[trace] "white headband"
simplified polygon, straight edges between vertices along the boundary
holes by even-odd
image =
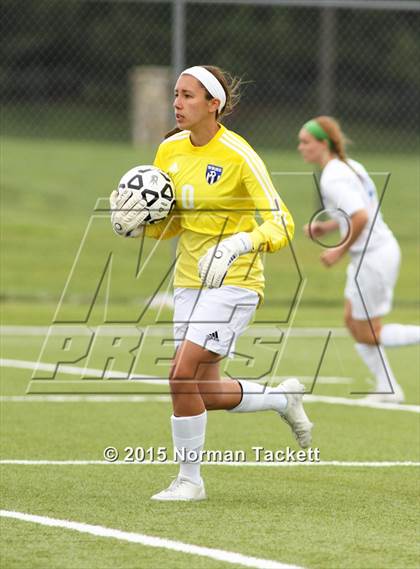
[[[187,69],[182,72],[181,75],[186,74],[194,76],[206,89],[212,96],[220,101],[218,109],[219,114],[224,107],[226,103],[226,94],[221,84],[218,80],[213,74],[203,67],[199,66],[195,66]]]

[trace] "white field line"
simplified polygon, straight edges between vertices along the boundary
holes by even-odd
[[[353,383],[353,378],[349,377],[341,376],[321,376],[321,375],[317,377],[316,382],[318,384],[349,384]],[[314,380],[314,376],[306,376],[298,375],[298,379],[304,383],[312,383]],[[274,376],[270,377],[270,382],[271,380],[282,381],[288,379],[292,376],[290,375],[286,376]]]
[[[416,413],[420,413],[420,405],[390,403],[372,402],[363,398],[354,399],[342,397],[311,395],[304,395],[304,403],[323,403],[337,405],[353,406],[377,409],[391,411],[403,411]]]
[[[55,395],[42,394],[0,396],[0,403],[130,403],[134,404],[143,403],[170,403],[171,397],[167,395],[150,395],[146,394],[142,395],[133,394],[121,395],[94,395],[70,394]],[[402,411],[420,413],[420,406],[414,405],[389,404],[383,403],[366,402],[361,399],[353,399],[337,397],[306,395],[304,401],[306,403],[323,403],[336,405],[355,406],[370,408],[388,411]]]
[[[55,527],[106,538],[110,538],[138,544],[149,547],[159,548],[197,556],[209,558],[228,563],[259,569],[304,569],[295,565],[285,564],[277,561],[252,557],[229,551],[199,546],[168,539],[137,533],[124,531],[101,526],[42,516],[28,514],[14,511],[0,510],[0,516],[6,518],[16,519],[21,521],[35,523],[44,526]]]
[[[117,379],[120,381],[124,380],[137,381],[144,383],[167,385],[169,380],[156,378],[151,375],[136,374],[126,378],[126,373],[117,371],[108,371],[103,374],[103,370],[66,365],[59,365],[59,372],[63,374],[75,375],[86,378],[93,378],[102,377],[105,379]],[[0,367],[5,367],[21,369],[27,369],[41,371],[54,372],[56,368],[56,364],[42,363],[38,362],[12,359],[0,359]],[[331,376],[319,376],[316,383],[325,384],[349,384],[353,381],[351,377]],[[301,381],[310,383],[313,382],[313,376],[299,376]],[[269,381],[281,381],[291,376],[272,376]],[[47,380],[35,380],[38,381],[53,381],[49,379]]]
[[[314,175],[313,172],[303,171],[270,171],[270,175],[273,176],[281,176],[283,175],[288,176],[292,175],[301,176],[312,177],[312,179]],[[387,176],[389,172],[377,171],[369,171],[369,175],[378,175]]]
[[[141,403],[160,402],[164,403],[172,401],[170,395],[140,395],[127,393],[127,395],[91,395],[65,394],[61,395],[53,394],[37,395],[39,394],[28,395],[6,396],[0,396],[0,403]]]
[[[155,376],[139,374],[127,377],[126,372],[110,371],[105,372],[99,369],[79,367],[70,365],[63,365],[59,364],[59,372],[66,374],[87,378],[82,381],[87,381],[91,378],[116,379],[120,382],[124,380],[137,381],[144,383],[158,385],[168,385],[168,379],[154,379]],[[56,364],[43,363],[32,361],[9,359],[2,358],[0,361],[0,367],[6,367],[50,372],[54,372],[56,368]],[[45,380],[33,380],[38,383],[55,381],[53,379],[47,379]]]
[[[203,461],[202,466],[220,466],[243,467],[356,467],[379,468],[402,467],[420,467],[420,462],[412,461],[326,461],[312,462],[308,461],[302,462],[293,461],[288,462],[284,461],[275,461],[271,462],[265,461]],[[172,460],[156,461],[145,460],[141,462],[117,460],[118,461],[110,462],[103,460],[36,460],[14,459],[1,459],[0,465],[39,466],[84,466],[97,465],[101,466],[112,465],[122,466],[126,465],[149,466],[156,466],[175,465],[179,463]]]
[[[53,329],[55,335],[61,334],[64,335],[71,333],[75,336],[81,335],[81,325],[76,323],[74,326],[62,325],[40,326],[0,326],[0,335],[7,336],[42,336],[47,334],[50,329]],[[154,326],[140,327],[123,325],[117,328],[110,326],[100,326],[101,335],[108,335],[121,334],[121,329],[124,328],[124,335],[131,336],[137,336],[147,330],[147,334],[153,336],[159,336],[163,334],[168,334],[172,330],[172,326],[162,327]],[[290,329],[289,336],[294,337],[302,337],[325,338],[330,331],[334,337],[349,337],[347,330],[343,327],[295,327]],[[252,337],[257,336],[279,336],[284,329],[275,324],[271,327],[253,324],[253,327],[245,332],[243,336],[248,336]],[[100,327],[92,327],[85,325],[85,329],[94,332]]]
[[[420,413],[420,405],[405,405],[390,403],[371,402],[363,398],[355,399],[342,397],[311,395],[307,394],[305,397],[305,403],[323,403],[339,405],[354,406],[377,409],[389,411],[402,411]],[[45,364],[32,361],[28,361],[8,359],[0,359],[0,367],[7,367],[45,371],[54,371],[56,366],[53,364]],[[86,377],[100,377],[103,372],[102,370],[63,365],[59,369],[64,373],[80,376],[82,373]],[[138,381],[139,383],[167,385],[169,380],[163,379],[153,379],[153,376],[140,375],[130,376],[130,381]],[[35,394],[27,396],[25,399],[5,399],[6,396],[1,397],[0,401],[17,402],[25,402],[34,397],[40,397]],[[105,378],[120,378],[124,375],[123,372],[109,371],[104,374]],[[55,380],[48,379],[46,380],[33,380],[38,383],[50,383]],[[73,382],[76,385],[89,380],[82,380]],[[45,402],[50,401],[55,401],[49,395]],[[130,395],[126,394],[127,402],[130,402]],[[71,382],[68,381],[59,383],[67,384]],[[112,402],[108,395],[107,402]],[[95,401],[95,399],[86,399],[86,401],[90,400]],[[54,402],[60,402],[58,399]],[[139,399],[138,402],[144,402]],[[11,397],[19,397],[17,396],[8,396]]]

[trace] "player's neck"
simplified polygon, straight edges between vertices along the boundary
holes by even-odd
[[[321,169],[324,169],[327,164],[337,156],[334,155],[329,153],[324,155],[320,158],[319,165]]]
[[[220,126],[216,121],[211,123],[202,123],[195,126],[194,129],[191,129],[190,139],[193,146],[203,146],[207,144],[216,134],[220,128]]]

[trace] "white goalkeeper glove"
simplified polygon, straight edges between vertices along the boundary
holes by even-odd
[[[147,217],[148,213],[146,201],[142,199],[138,192],[134,192],[127,188],[119,192],[115,190],[110,194],[111,221],[114,232],[119,235],[127,237],[136,237],[141,233],[144,222]]]
[[[223,240],[217,245],[210,248],[204,256],[200,258],[198,265],[199,273],[200,278],[203,284],[209,288],[218,288],[222,285],[228,270],[234,261],[241,255],[248,253],[252,250],[252,243],[249,234],[245,232],[241,232]]]

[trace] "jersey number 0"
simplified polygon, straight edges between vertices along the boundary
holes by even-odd
[[[184,209],[194,209],[194,188],[191,184],[187,184],[183,186],[182,186],[181,190],[182,200],[182,205]]]

